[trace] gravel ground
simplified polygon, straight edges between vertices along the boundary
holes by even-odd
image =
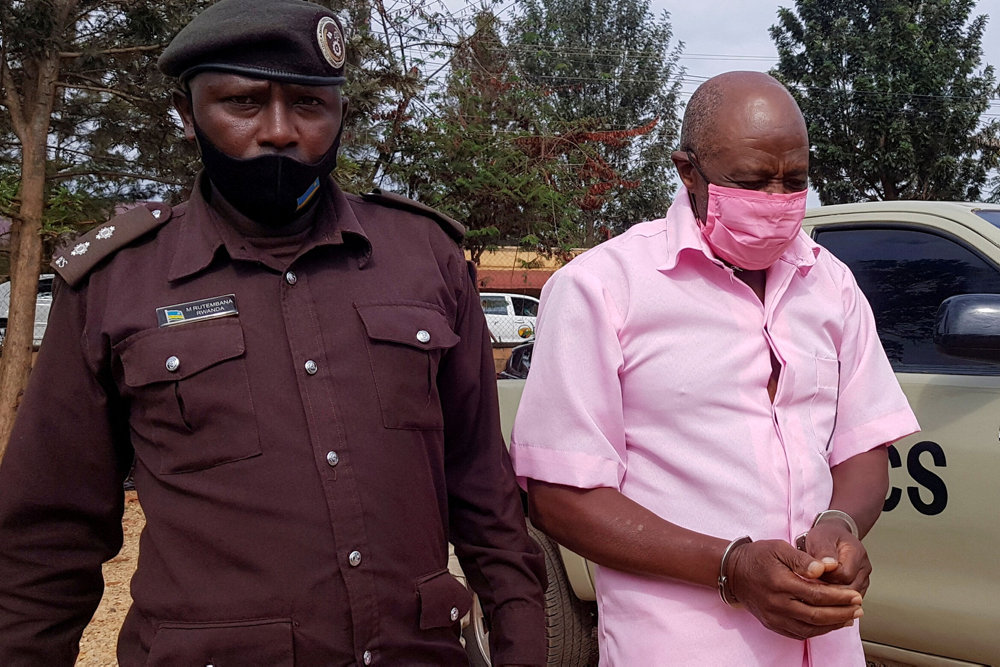
[[[126,495],[126,502],[123,520],[124,542],[121,553],[104,565],[103,571],[105,582],[104,596],[92,620],[85,630],[81,640],[79,657],[76,663],[77,667],[113,667],[117,665],[116,654],[117,636],[131,602],[129,583],[135,569],[138,551],[139,535],[145,523],[144,516],[135,492],[130,490]]]

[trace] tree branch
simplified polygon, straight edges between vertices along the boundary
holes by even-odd
[[[25,131],[22,105],[18,95],[11,71],[8,65],[6,48],[0,47],[0,86],[3,90],[3,101],[9,110],[14,131],[23,144]]]
[[[91,52],[94,55],[115,55],[156,51],[165,48],[166,44],[153,44],[140,46],[128,47],[114,48]],[[77,52],[60,52],[58,57],[66,59],[80,58],[88,53],[79,51]]]
[[[103,92],[136,104],[149,103],[148,99],[130,95],[110,88],[97,86],[91,86],[62,81],[58,81],[54,84],[59,87],[98,92]]]
[[[138,180],[145,180],[179,187],[185,185],[186,182],[172,180],[147,174],[140,174],[107,170],[79,170],[59,173],[47,176],[45,180],[50,181],[66,180],[84,176],[101,176],[111,178],[128,178]]]
[[[10,207],[0,204],[0,215],[8,218],[12,220],[20,221],[19,208]],[[14,199],[11,203],[18,200]]]

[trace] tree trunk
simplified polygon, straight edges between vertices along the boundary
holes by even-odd
[[[12,221],[11,274],[11,288],[7,330],[0,359],[0,463],[9,440],[17,407],[26,385],[31,366],[35,308],[42,249],[41,235],[45,198],[47,143],[59,72],[59,48],[52,46],[33,63],[21,63],[22,71],[34,73],[33,81],[24,81],[19,90],[11,90],[13,81],[9,68],[5,73],[6,100],[13,128],[21,143],[21,179],[18,196],[20,203],[18,217]],[[55,17],[52,41],[55,46],[76,4],[76,0],[63,0],[54,4]]]
[[[39,269],[42,251],[41,235],[45,177],[45,132],[39,141],[32,141],[37,145],[29,147],[27,142],[22,145],[22,165],[19,195],[20,203],[19,220],[12,221],[16,231],[12,234],[11,285],[7,330],[0,359],[0,461],[8,442],[17,406],[27,381],[31,366],[35,309]]]

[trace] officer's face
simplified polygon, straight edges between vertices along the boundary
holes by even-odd
[[[340,131],[343,114],[343,105],[339,86],[310,86],[251,78],[225,72],[205,72],[195,75],[190,82],[191,99],[178,93],[174,100],[184,125],[185,135],[189,140],[195,140],[194,123],[217,148],[231,157],[245,159],[267,154],[283,154],[306,163],[315,163],[323,157]]]

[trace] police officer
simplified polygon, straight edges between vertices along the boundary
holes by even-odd
[[[199,15],[172,41],[159,60],[161,71],[179,80],[175,101],[187,138],[197,142],[204,166],[189,201],[173,208],[158,204],[138,207],[79,238],[54,256],[57,287],[46,340],[23,400],[0,476],[0,665],[72,665],[82,631],[102,596],[101,565],[121,548],[122,482],[135,455],[135,482],[147,519],[132,587],[133,603],[120,633],[118,655],[121,665],[227,665],[466,664],[459,628],[472,596],[446,569],[451,541],[488,618],[493,664],[544,663],[542,559],[527,533],[510,465],[500,436],[490,344],[472,273],[459,246],[464,229],[446,217],[398,196],[347,196],[330,179],[343,126],[345,41],[339,21],[330,10],[301,0],[222,0]]]

